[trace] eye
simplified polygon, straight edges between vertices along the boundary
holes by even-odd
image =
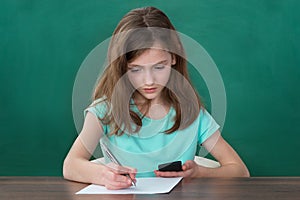
[[[156,70],[161,70],[165,68],[165,65],[159,64],[157,65],[155,65],[154,68]]]
[[[136,73],[141,71],[142,70],[141,67],[133,67],[129,68],[129,71],[133,73]]]

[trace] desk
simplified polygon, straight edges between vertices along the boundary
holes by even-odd
[[[181,199],[186,200],[199,199],[203,200],[210,199],[218,200],[219,199],[226,199],[261,200],[259,199],[268,200],[286,199],[290,200],[295,199],[300,199],[300,177],[292,177],[248,178],[214,178],[184,179],[168,194],[140,195],[75,195],[74,193],[88,185],[85,184],[67,181],[60,177],[0,177],[0,199],[12,199],[33,200],[37,199],[41,200],[45,199],[52,200],[66,200],[70,199],[75,200],[90,200],[94,199],[109,200],[129,200],[136,199],[150,200],[157,199],[162,200],[166,199],[173,200]]]

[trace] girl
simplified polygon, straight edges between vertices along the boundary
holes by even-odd
[[[241,176],[248,177],[249,173],[246,166],[233,149],[220,135],[219,126],[205,109],[190,82],[187,71],[187,65],[182,44],[173,26],[167,16],[161,11],[152,7],[148,7],[133,10],[124,16],[114,31],[108,51],[108,65],[96,86],[93,97],[94,102],[86,109],[83,128],[64,161],[63,174],[66,179],[82,182],[104,185],[107,189],[118,189],[130,187],[136,176],[151,176],[172,177],[176,176],[189,177],[208,177]],[[99,142],[106,144],[123,166],[112,164],[96,164],[89,161]],[[203,146],[222,165],[217,168],[208,168],[198,165],[194,160],[198,144]],[[158,171],[156,167],[160,164],[178,160],[183,162],[182,171]]]

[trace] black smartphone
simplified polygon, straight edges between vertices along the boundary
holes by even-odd
[[[176,162],[172,162],[158,165],[158,170],[161,171],[165,171],[163,172],[170,171],[182,171],[182,162],[180,161],[174,161]]]

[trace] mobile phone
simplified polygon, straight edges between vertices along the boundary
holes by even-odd
[[[158,170],[161,171],[165,172],[168,171],[182,171],[182,162],[180,161],[174,161],[176,162],[172,162],[158,165]]]

